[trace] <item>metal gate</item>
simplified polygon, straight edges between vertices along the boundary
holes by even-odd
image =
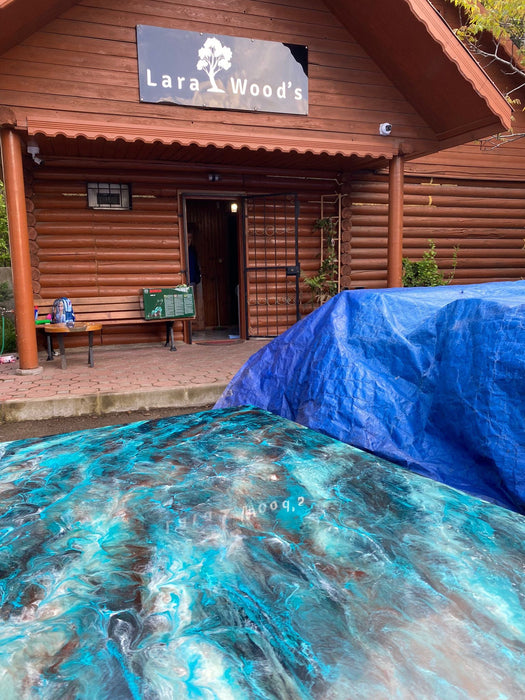
[[[298,243],[298,228],[299,202],[297,194],[248,196],[244,198],[244,272],[246,323],[248,337],[275,337],[299,320],[299,285],[300,271]]]

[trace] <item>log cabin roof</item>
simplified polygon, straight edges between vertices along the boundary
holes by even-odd
[[[483,127],[484,119],[491,121],[489,113],[500,116],[502,123],[510,124],[509,105],[495,85],[462,43],[456,37],[438,11],[426,0],[397,0],[394,13],[392,0],[326,0],[326,3],[351,31],[386,74],[432,127],[441,144],[464,143],[464,125],[470,122],[472,130]],[[486,103],[481,106],[480,99]]]
[[[510,126],[511,108],[488,76],[458,40],[438,13],[427,0],[325,0],[325,5],[358,42],[428,126],[433,135],[433,145],[427,152],[459,144],[494,133]],[[59,114],[57,118],[27,119],[25,126],[29,133],[54,137],[60,134],[68,138],[84,137],[91,140],[99,137],[114,140],[172,143],[194,147],[246,149],[281,152],[376,159],[389,158],[400,150],[412,157],[423,153],[412,145],[385,139],[357,139],[349,132],[345,138],[306,140],[297,132],[285,141],[277,135],[271,140],[263,130],[258,137],[256,128],[246,131],[215,126],[211,132],[173,136],[173,128],[149,125],[143,120],[99,119],[65,119]],[[47,23],[80,2],[76,0],[41,0],[29,14],[23,0],[0,0],[0,25],[3,29],[0,39],[0,55],[17,45]]]

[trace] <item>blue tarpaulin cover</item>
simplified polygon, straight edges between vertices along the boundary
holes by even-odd
[[[460,286],[375,290],[344,291],[257,352],[237,373],[218,402],[217,407],[253,405],[322,432],[442,482],[513,509],[525,514],[525,281]]]

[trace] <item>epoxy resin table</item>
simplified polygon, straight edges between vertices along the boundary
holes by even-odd
[[[247,408],[223,410],[0,445],[0,582],[2,623],[0,627],[0,698],[169,698],[319,700],[522,698],[525,686],[524,521],[521,516],[463,494],[268,413]]]
[[[75,333],[88,333],[88,363],[90,367],[94,367],[93,350],[93,332],[102,330],[102,323],[76,323],[70,327],[65,324],[58,323],[56,324],[46,324],[42,326],[46,333],[47,338],[48,360],[52,359],[52,352],[51,335],[57,335],[60,350],[61,364],[61,368],[65,369],[67,365],[65,353],[64,338],[64,334]]]

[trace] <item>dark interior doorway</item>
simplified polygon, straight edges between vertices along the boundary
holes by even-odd
[[[196,289],[196,321],[192,324],[194,332],[227,336],[239,334],[239,301],[238,214],[232,211],[232,200],[224,199],[186,199],[186,220],[187,230],[193,229],[193,244],[197,257],[202,280]]]

